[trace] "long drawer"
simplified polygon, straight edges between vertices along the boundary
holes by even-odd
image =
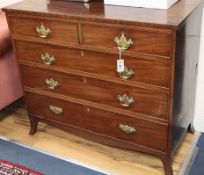
[[[145,83],[165,87],[169,87],[170,72],[169,69],[170,68],[169,63],[152,61],[138,58],[125,56],[125,66],[129,69],[127,72],[131,70],[133,71],[133,74],[118,74],[116,70],[116,64],[118,57],[118,55],[107,54],[103,53],[83,50],[77,49],[66,48],[62,47],[43,44],[21,41],[16,40],[15,42],[17,57],[21,60],[45,64],[50,64],[50,66],[57,66],[57,67],[83,71],[86,72],[121,79],[127,79],[128,81]],[[52,61],[53,57],[55,59]]]
[[[66,22],[62,22],[53,20],[37,19],[33,18],[26,18],[12,17],[11,19],[10,17],[10,22],[11,26],[12,34],[17,35],[25,36],[29,37],[40,38],[44,41],[45,40],[52,41],[56,41],[72,43],[78,44],[79,42],[78,32],[77,28],[77,24],[73,23]]]
[[[52,71],[44,69],[21,65],[20,67],[24,86],[42,90],[49,91],[60,94],[68,96],[86,100],[97,103],[110,106],[116,107],[121,109],[144,114],[164,119],[166,119],[167,115],[168,95],[165,93],[156,92],[149,90],[129,86],[121,84],[118,84],[100,80],[63,73],[56,71]]]
[[[33,114],[49,120],[60,122],[69,125],[81,128],[98,133],[121,140],[122,141],[131,143],[153,149],[161,151],[166,151],[167,147],[167,127],[168,126],[148,121],[145,121],[134,118],[121,115],[94,108],[73,103],[56,99],[49,97],[32,93],[26,93],[26,98],[30,114]]]
[[[132,44],[127,50],[128,52],[137,53],[156,55],[161,56],[170,57],[171,49],[171,39],[172,35],[171,32],[167,32],[163,33],[158,31],[150,31],[140,30],[130,29],[109,27],[101,25],[96,25],[84,24],[82,25],[83,37],[83,44],[91,46],[100,48],[101,49],[117,49],[117,45],[114,40],[117,36],[119,40],[123,33],[127,40],[127,42],[130,38],[132,40]]]

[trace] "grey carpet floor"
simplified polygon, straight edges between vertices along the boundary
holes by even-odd
[[[204,175],[204,134],[202,134],[199,139],[198,144],[197,142],[197,147],[196,149],[190,165],[188,175]]]
[[[29,149],[25,147],[12,142],[1,139],[0,140],[0,159],[2,160],[6,160],[15,163],[19,164],[19,165],[27,167],[45,174],[46,175],[106,175],[109,173],[104,173],[97,171],[94,168],[92,169],[73,163],[51,156],[35,150]],[[92,155],[88,155],[86,156],[90,156]]]

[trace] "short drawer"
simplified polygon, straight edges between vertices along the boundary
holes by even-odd
[[[49,91],[60,94],[101,104],[111,106],[125,110],[144,114],[157,117],[159,118],[166,119],[167,115],[168,95],[165,93],[156,92],[149,90],[129,86],[121,84],[118,84],[100,80],[63,73],[56,71],[51,71],[44,69],[21,65],[20,67],[22,75],[23,82],[25,86],[41,90]]]
[[[136,118],[129,117],[106,111],[82,105],[60,100],[45,96],[27,92],[26,97],[29,113],[39,116],[48,120],[56,121],[62,123],[69,125],[74,126],[105,135],[105,136],[115,138],[121,140],[122,142],[126,142],[165,152],[167,148],[167,127],[168,126],[148,121],[141,120]]]
[[[172,39],[171,33],[167,32],[168,33],[164,33],[157,31],[147,31],[141,30],[125,29],[121,28],[105,27],[101,25],[100,26],[96,25],[88,25],[84,24],[83,26],[82,24],[83,37],[83,41],[84,45],[87,45],[97,47],[103,49],[116,49],[117,45],[114,41],[116,37],[120,38],[123,32],[127,40],[131,39],[133,43],[127,50],[128,52],[137,53],[157,55],[161,56],[170,57],[171,47],[171,37]]]
[[[62,42],[75,43],[79,43],[78,36],[77,28],[77,24],[73,23],[64,22],[51,20],[28,18],[10,17],[10,21],[12,34],[30,37],[40,38],[43,40],[50,40]]]
[[[43,44],[21,41],[16,40],[15,43],[17,57],[21,60],[45,64],[50,64],[50,66],[54,66],[66,68],[68,69],[79,70],[86,72],[104,76],[113,77],[119,79],[123,79],[134,82],[138,82],[165,87],[169,87],[170,80],[170,68],[169,63],[165,62],[160,62],[141,59],[135,57],[131,57],[125,56],[125,64],[127,68],[126,73],[122,74],[117,73],[116,68],[116,64],[118,57],[118,55],[109,54],[103,53],[84,50],[74,49],[55,46]],[[50,62],[49,60],[54,58],[54,60]],[[44,57],[47,55],[49,59]],[[132,71],[132,74],[127,74]],[[45,59],[43,61],[42,55]]]

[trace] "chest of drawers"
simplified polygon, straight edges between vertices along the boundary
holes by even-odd
[[[175,152],[187,130],[192,131],[192,119],[194,107],[194,101],[199,48],[200,29],[202,6],[202,0],[182,0],[168,10],[158,10],[111,6],[104,6],[102,1],[93,1],[88,6],[95,10],[83,10],[79,12],[79,8],[87,8],[87,6],[60,1],[32,0],[27,0],[12,6],[5,8],[10,29],[24,89],[27,106],[31,126],[30,135],[35,134],[38,122],[43,121],[65,128],[72,133],[105,144],[127,149],[139,151],[157,156],[162,160],[166,175],[172,175],[171,162]],[[125,66],[124,70],[117,72],[117,63],[121,53]]]

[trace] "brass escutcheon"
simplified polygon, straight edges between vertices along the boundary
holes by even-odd
[[[36,27],[36,31],[39,35],[41,38],[47,38],[51,32],[52,31],[48,28],[47,28],[42,24],[41,23],[40,27]]]
[[[127,134],[131,134],[136,132],[136,128],[128,125],[120,124],[119,123],[119,128],[124,132]]]
[[[55,60],[55,57],[48,54],[49,53],[43,53],[45,54],[41,54],[41,58],[44,64],[49,65],[53,64]]]
[[[56,114],[58,115],[63,113],[63,109],[59,107],[53,105],[49,105],[49,107],[50,111],[51,111]]]
[[[132,44],[133,46],[133,41],[130,39],[128,39],[126,38],[124,33],[122,32],[120,37],[115,37],[114,41],[115,41],[120,52],[121,51],[126,51]]]
[[[118,95],[117,98],[120,102],[121,106],[126,107],[128,107],[135,102],[133,97],[126,96],[128,95],[126,94],[122,95]]]
[[[50,79],[45,79],[45,82],[48,86],[48,88],[53,90],[57,88],[59,85],[58,81],[56,81],[52,78],[48,78]]]
[[[135,74],[133,70],[128,68],[127,68],[125,65],[124,70],[125,71],[117,73],[119,74],[120,78],[127,80],[133,76],[135,75],[133,74]]]

